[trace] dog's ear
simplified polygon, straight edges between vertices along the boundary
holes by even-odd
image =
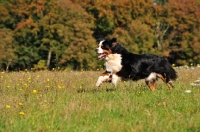
[[[114,36],[111,40],[112,44],[114,42],[117,42],[117,38],[115,37]]]
[[[112,47],[114,47],[117,43],[117,39],[118,38],[114,37],[111,39]]]

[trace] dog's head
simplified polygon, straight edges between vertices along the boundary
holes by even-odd
[[[95,50],[95,51],[98,55],[98,58],[101,60],[105,58],[110,54],[112,54],[112,47],[114,47],[117,43],[117,39],[116,38],[112,38],[112,39],[107,38],[105,39],[100,39],[98,42],[98,46]]]

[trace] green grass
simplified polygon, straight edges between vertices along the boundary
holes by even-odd
[[[173,82],[175,89],[170,91],[162,81],[158,81],[157,87],[157,91],[151,92],[145,84],[143,80],[135,82],[131,81],[121,82],[120,81],[116,89],[112,84],[107,83],[103,84],[101,88],[97,89],[95,87],[96,81],[101,72],[88,71],[78,72],[55,71],[29,72],[20,72],[0,73],[0,125],[0,131],[17,132],[27,132],[31,131],[52,132],[95,132],[141,132],[147,131],[158,132],[200,132],[200,86],[194,87],[189,84],[200,78],[200,68],[192,68],[188,69],[184,68],[180,69],[176,68],[179,76],[178,80]],[[185,90],[191,90],[191,93],[186,93]]]

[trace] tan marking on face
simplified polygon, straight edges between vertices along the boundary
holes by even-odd
[[[112,54],[112,51],[110,50],[103,50],[103,53],[107,53],[107,55]]]

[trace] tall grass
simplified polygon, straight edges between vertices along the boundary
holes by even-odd
[[[7,73],[1,72],[0,75],[0,131],[19,132],[39,131],[44,132],[58,131],[63,132],[67,131],[74,132],[121,132],[130,131],[141,132],[146,131],[163,132],[167,132],[171,131],[176,132],[189,132],[200,131],[200,86],[193,87],[190,84],[200,77],[200,68],[176,68],[179,77],[177,81],[173,82],[175,89],[170,91],[165,84],[161,81],[158,82],[156,92],[151,92],[145,84],[143,80],[135,82],[131,81],[121,81],[116,88],[111,84],[107,83],[103,84],[101,88],[96,89],[95,86],[96,81],[101,72],[88,71],[76,72],[55,71],[29,72],[13,72]],[[189,89],[192,92],[184,92]]]

